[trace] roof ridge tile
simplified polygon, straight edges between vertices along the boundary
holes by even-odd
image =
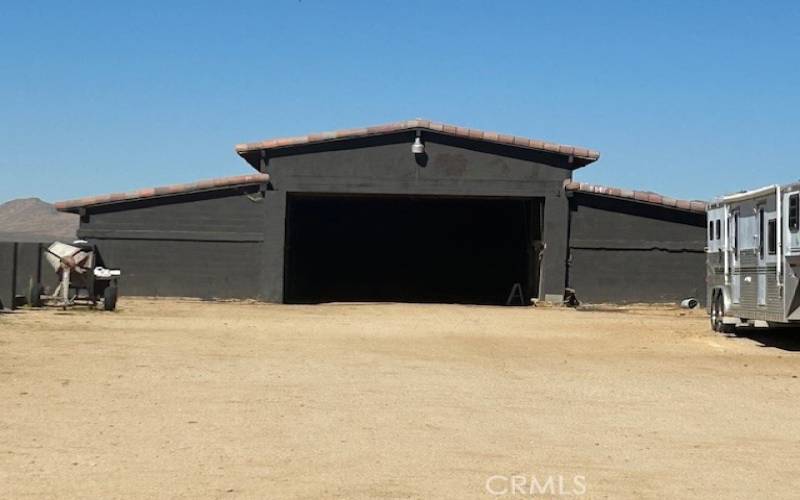
[[[588,163],[598,160],[600,153],[587,148],[504,134],[442,123],[422,118],[413,119],[365,127],[350,128],[291,137],[275,138],[249,143],[238,144],[235,149],[240,155],[252,151],[272,149],[340,140],[345,140],[406,131],[416,129],[427,130],[436,133],[469,139],[496,143],[578,157]]]

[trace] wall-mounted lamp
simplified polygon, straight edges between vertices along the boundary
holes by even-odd
[[[418,133],[411,147],[411,150],[413,154],[423,154],[425,151],[425,147],[422,141],[421,140],[420,134]]]

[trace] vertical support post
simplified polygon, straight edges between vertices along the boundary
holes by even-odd
[[[266,301],[280,303],[284,301],[285,246],[286,242],[286,224],[287,196],[285,191],[266,191],[264,201],[264,239],[262,245],[262,253],[261,286],[261,298]]]
[[[266,155],[266,151],[262,149],[260,152],[259,167],[259,171],[262,173],[267,173],[267,166],[268,160]]]
[[[18,262],[18,251],[19,243],[13,243],[12,254],[11,282],[11,291],[9,309],[13,310],[16,309],[16,296],[17,284]]]
[[[781,195],[782,197],[780,186],[776,186],[776,254],[776,275],[777,285],[780,289],[782,282],[782,277],[784,253],[782,234],[783,234],[782,227],[782,204]],[[780,296],[783,296],[782,291]]]
[[[562,303],[565,288],[568,240],[568,234],[569,204],[562,187],[556,196],[548,196],[544,203],[544,217],[543,240],[547,242],[543,255],[541,268],[542,276],[540,281],[542,289],[540,295],[546,302]]]
[[[37,246],[36,260],[35,283],[42,283],[42,250],[43,246],[42,243],[38,243]]]

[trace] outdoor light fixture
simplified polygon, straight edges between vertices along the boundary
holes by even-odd
[[[425,147],[421,140],[421,139],[420,135],[417,135],[411,147],[411,150],[413,154],[423,154],[425,151]]]

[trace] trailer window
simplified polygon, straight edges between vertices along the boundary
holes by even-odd
[[[738,211],[733,213],[733,250],[738,254],[739,230],[738,232],[739,226],[739,215]]]
[[[716,238],[717,240],[721,239],[721,223],[720,219],[717,219],[715,224],[716,228],[715,227]]]
[[[708,233],[708,237],[709,241],[713,241],[714,239],[714,221],[709,221],[708,224],[709,231]]]
[[[795,193],[789,196],[788,221],[790,231],[797,231],[800,226],[800,194]]]
[[[770,219],[768,223],[768,254],[772,255],[776,254],[777,248],[777,226],[776,219]]]
[[[765,247],[765,217],[764,208],[760,207],[758,210],[758,235],[759,253],[759,257],[763,259],[764,255]]]

